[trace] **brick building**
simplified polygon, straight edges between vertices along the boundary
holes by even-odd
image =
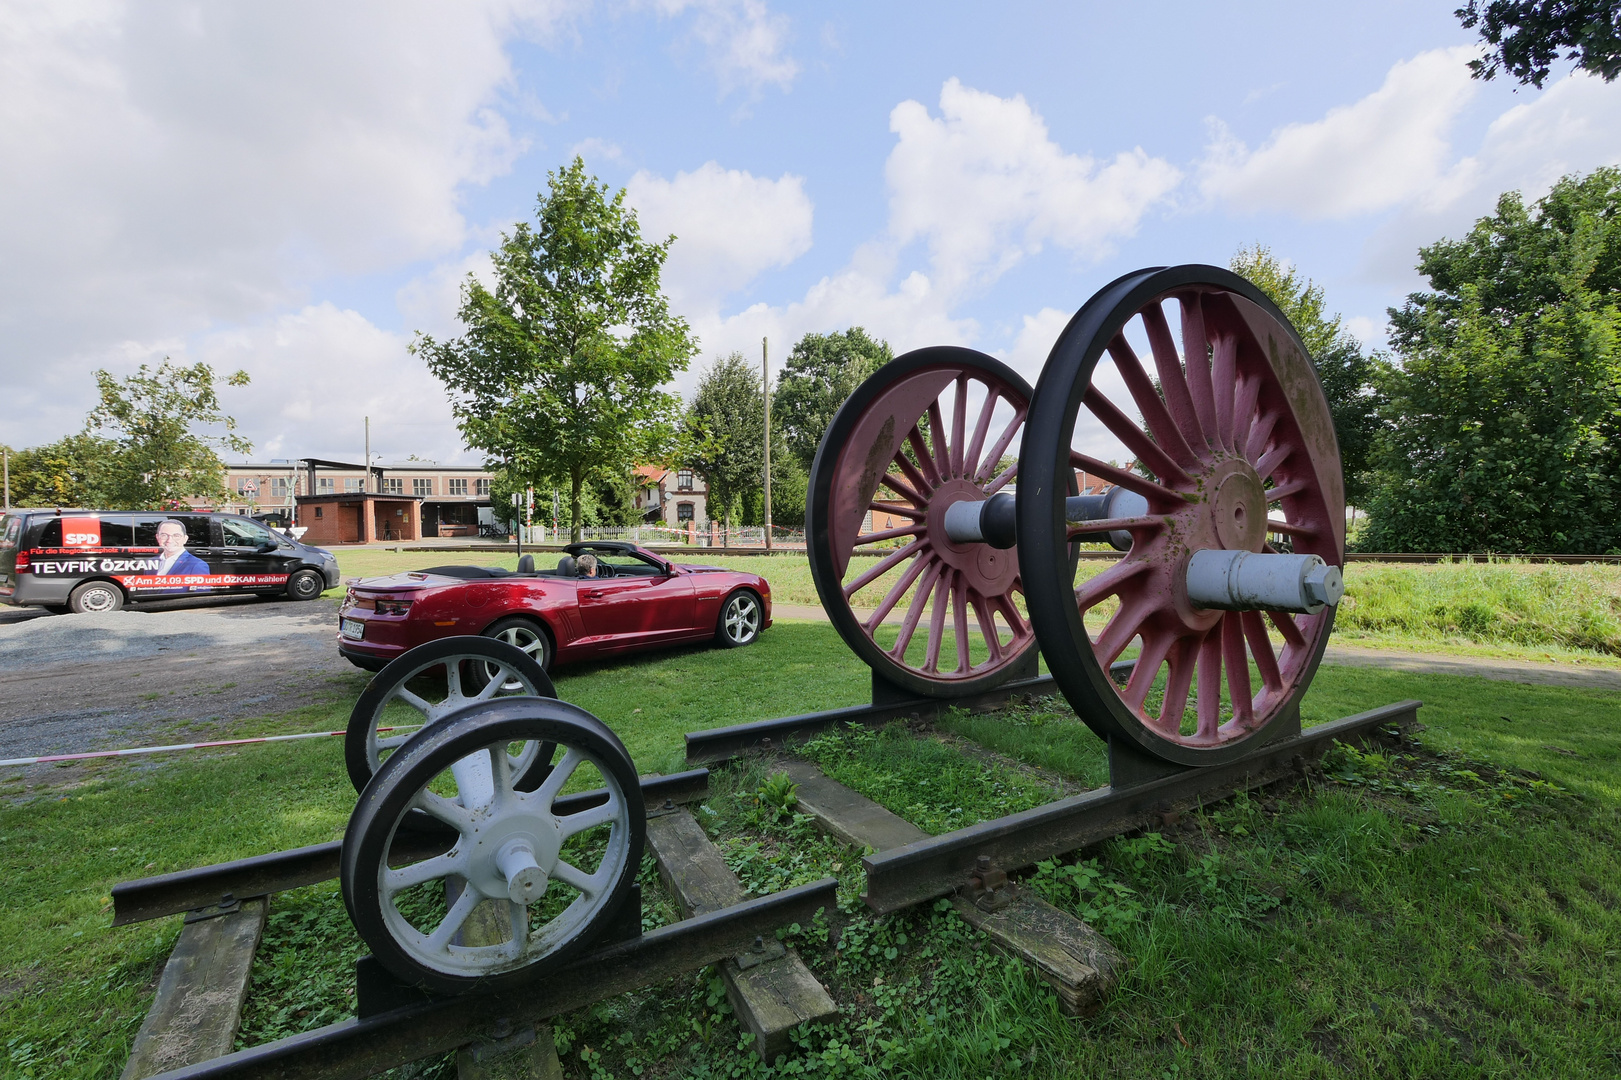
[[[480,466],[443,466],[431,461],[408,460],[371,468],[369,478],[364,464],[318,459],[276,459],[266,463],[247,462],[227,465],[226,485],[232,497],[222,510],[252,515],[280,512],[311,530],[305,537],[312,543],[360,543],[372,540],[478,536],[480,526],[494,522],[489,493],[494,474]]]

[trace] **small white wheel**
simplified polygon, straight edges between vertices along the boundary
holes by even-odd
[[[556,697],[551,679],[527,654],[502,641],[470,635],[442,639],[413,648],[390,662],[371,679],[352,711],[345,738],[345,765],[356,791],[363,791],[382,762],[410,739],[416,729],[473,704],[505,696]],[[550,750],[530,743],[513,756],[511,766],[525,788],[537,785],[550,757]]]
[[[609,729],[584,710],[554,699],[505,698],[467,707],[423,730],[383,764],[360,798],[343,840],[340,879],[346,906],[359,934],[382,965],[401,980],[441,993],[508,989],[531,981],[589,948],[626,902],[639,870],[645,838],[645,807],[630,756]],[[447,828],[447,849],[437,855],[401,857],[392,844],[402,822],[413,812],[425,813]],[[520,791],[507,748],[518,742],[560,747],[561,757],[536,791]],[[594,807],[559,816],[554,803],[569,781],[606,790],[607,798]],[[467,931],[474,922],[480,927],[475,942]]]
[[[737,591],[727,598],[719,618],[716,638],[725,647],[732,648],[750,645],[759,635],[763,618],[762,602],[754,593],[745,589]]]

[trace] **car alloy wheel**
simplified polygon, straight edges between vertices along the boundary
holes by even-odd
[[[761,622],[761,609],[759,600],[751,593],[744,591],[733,594],[728,600],[722,612],[720,623],[720,638],[727,647],[739,647],[751,643],[759,634]]]
[[[552,657],[550,639],[545,631],[529,620],[520,617],[501,620],[486,629],[482,636],[493,638],[513,646],[526,654],[544,670],[549,670]],[[495,678],[496,670],[487,664],[483,673],[485,678]],[[509,682],[502,687],[503,691],[510,692],[517,689],[516,682]]]

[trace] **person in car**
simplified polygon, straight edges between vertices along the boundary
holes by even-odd
[[[184,524],[178,520],[166,519],[157,526],[156,539],[162,553],[155,574],[159,576],[181,575],[209,575],[212,571],[203,560],[186,550],[188,535]]]
[[[589,553],[585,553],[580,556],[577,563],[579,577],[594,578],[598,577],[598,562],[595,556]]]

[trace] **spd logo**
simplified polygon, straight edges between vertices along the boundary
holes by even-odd
[[[66,517],[62,518],[63,547],[101,547],[101,537],[100,522],[98,518]]]

